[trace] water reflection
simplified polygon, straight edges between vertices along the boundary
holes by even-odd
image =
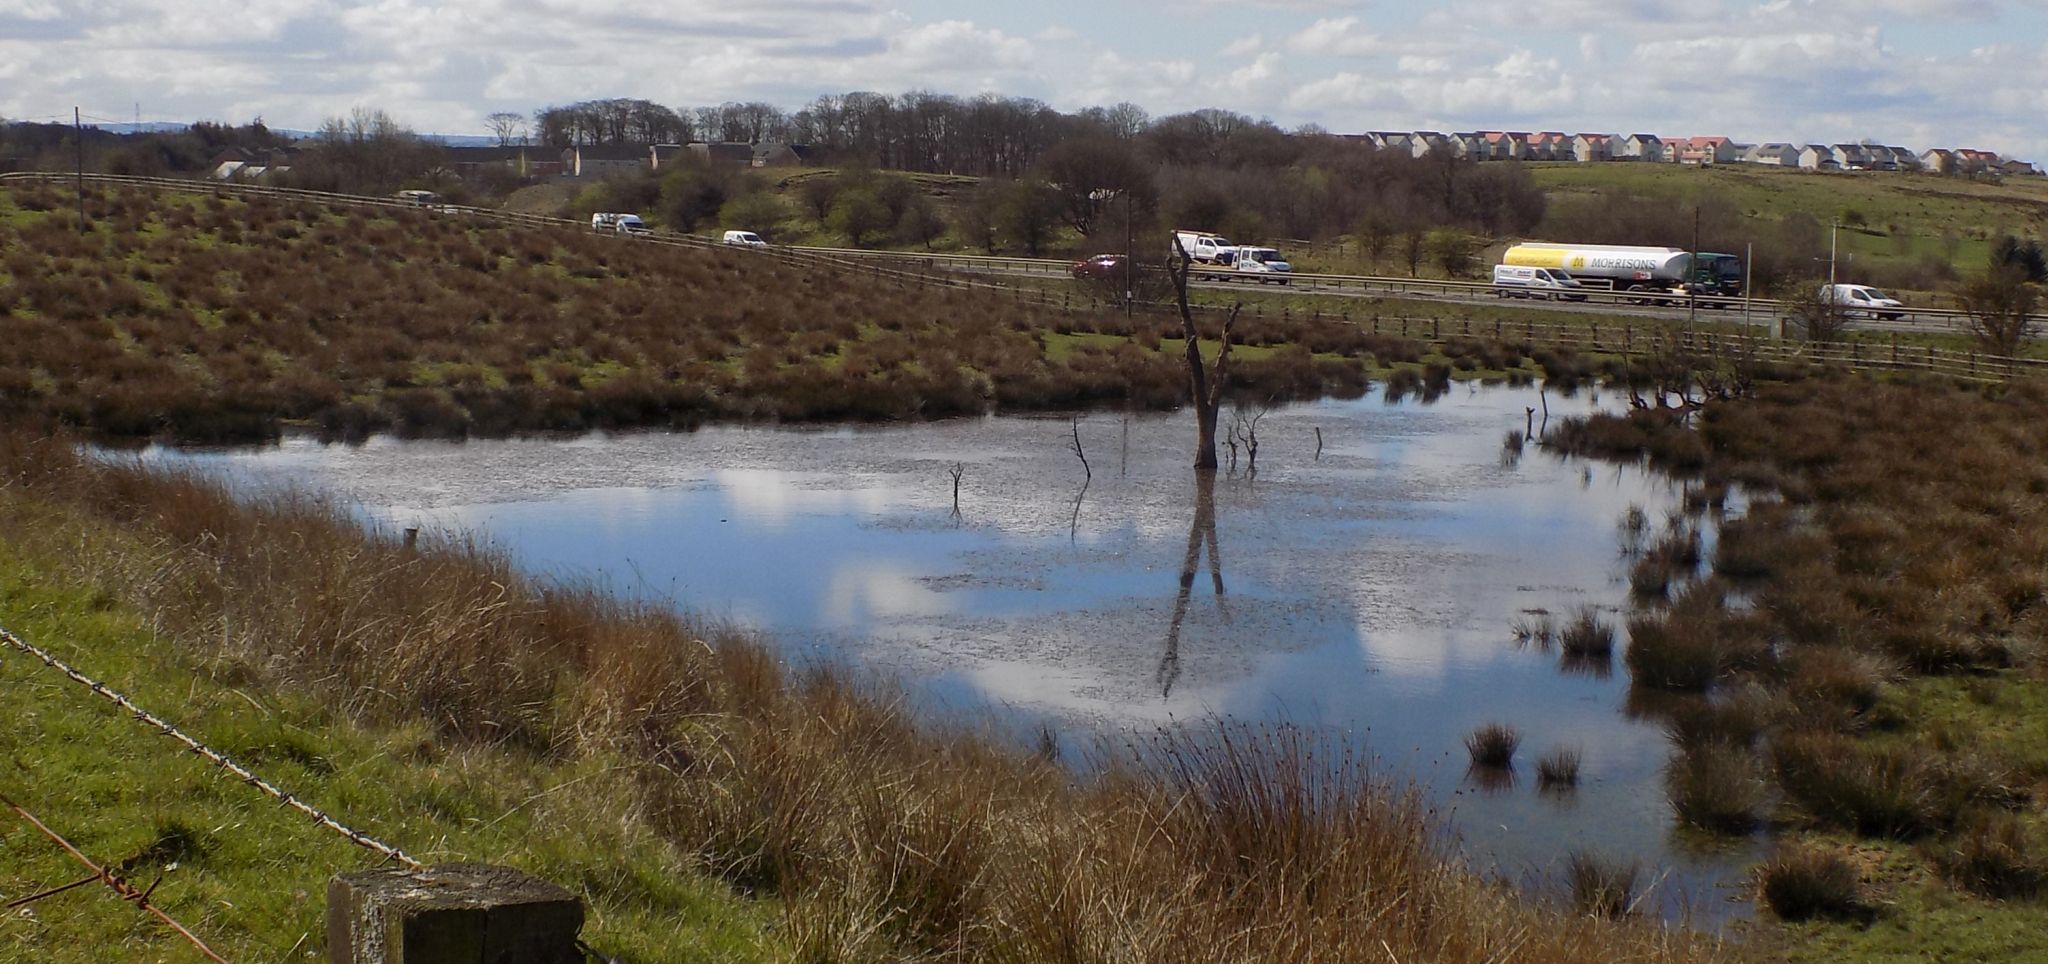
[[[1671,865],[1692,894],[1739,882],[1739,857],[1697,856],[1675,847],[1661,780],[1668,747],[1660,721],[1625,716],[1626,683],[1609,663],[1560,666],[1556,646],[1517,649],[1510,628],[1517,615],[1624,605],[1628,562],[1617,555],[1616,520],[1640,506],[1646,543],[1684,498],[1678,486],[1640,467],[1572,463],[1532,445],[1510,466],[1499,458],[1508,432],[1527,435],[1530,406],[1563,418],[1599,407],[1588,393],[1560,398],[1554,410],[1535,388],[1448,391],[1427,407],[1408,396],[1275,408],[1261,425],[1258,483],[1189,472],[1185,416],[975,419],[874,429],[709,428],[693,433],[451,443],[378,440],[347,450],[295,439],[265,452],[153,453],[148,457],[216,466],[251,485],[290,481],[348,493],[371,523],[471,531],[536,573],[597,581],[764,631],[794,659],[818,652],[900,677],[925,707],[1002,712],[1028,733],[1043,721],[1066,733],[1105,732],[1219,715],[1319,727],[1357,741],[1444,806],[1475,864],[1513,874],[1581,845]],[[1513,725],[1536,745],[1584,747],[1584,781],[1567,808],[1526,781],[1492,794],[1465,779],[1464,734],[1494,720]],[[1093,454],[1117,449],[1117,471],[1076,479],[1074,439]],[[1233,546],[1226,595],[1221,542]]]
[[[1217,609],[1223,623],[1228,626],[1230,620],[1225,593],[1216,523],[1214,471],[1199,471],[1195,473],[1194,503],[1186,547],[1180,571],[1179,586],[1157,674],[1162,697],[1169,698],[1181,672],[1180,659],[1181,633],[1190,602],[1202,550],[1206,545],[1209,570]]]

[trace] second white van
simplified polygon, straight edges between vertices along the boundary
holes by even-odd
[[[1496,265],[1493,270],[1493,284],[1496,295],[1500,297],[1525,297],[1580,301],[1586,300],[1587,296],[1581,283],[1562,270],[1550,268],[1503,265]]]

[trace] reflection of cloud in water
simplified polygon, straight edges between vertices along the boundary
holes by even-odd
[[[709,480],[723,491],[734,510],[752,520],[777,528],[786,528],[794,516],[801,512],[829,512],[851,509],[867,515],[881,514],[901,501],[900,494],[892,487],[877,479],[857,480],[835,479],[829,489],[802,486],[803,477],[797,473],[770,468],[723,468],[709,473]]]
[[[954,608],[945,595],[930,590],[916,570],[868,562],[855,562],[834,568],[822,593],[821,614],[828,624],[838,626],[858,626],[880,621],[935,617],[949,614]]]

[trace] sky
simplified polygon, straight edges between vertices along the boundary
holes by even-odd
[[[1495,129],[1731,136],[1740,141],[1844,142],[1867,138],[1914,148],[1975,147],[2048,162],[2048,1],[2021,0],[1192,0],[1176,5],[1126,0],[1021,0],[1001,4],[902,0],[0,0],[0,118],[68,120],[74,105],[103,120],[244,122],[259,116],[275,128],[310,129],[357,106],[381,108],[420,132],[484,133],[484,115],[604,97],[639,97],[679,108],[755,99],[793,110],[822,94],[858,90],[1036,97],[1063,111],[1129,100],[1158,116],[1211,106],[1292,126],[1314,123],[1332,131]]]

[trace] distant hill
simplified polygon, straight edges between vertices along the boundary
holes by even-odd
[[[154,133],[177,133],[188,129],[191,125],[187,123],[167,122],[94,122],[86,126],[111,133],[123,135]],[[421,133],[420,138],[432,142],[455,147],[494,146],[498,144],[497,138],[491,135],[471,134]],[[272,132],[280,136],[295,139],[307,139],[316,136],[318,132],[294,129],[271,128]]]

